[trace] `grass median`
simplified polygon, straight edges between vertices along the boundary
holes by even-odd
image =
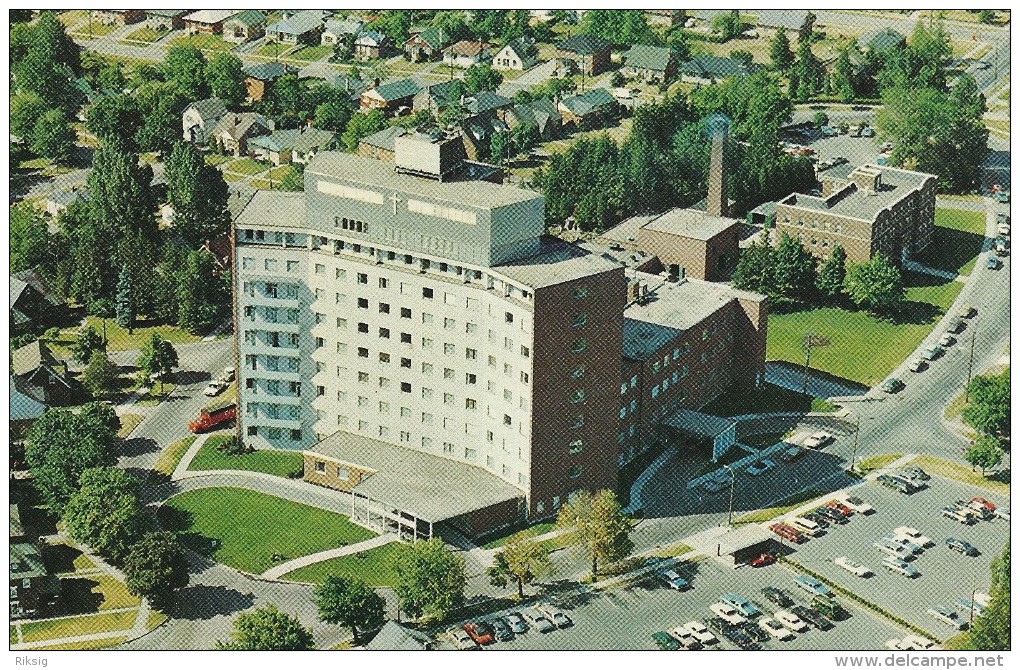
[[[201,447],[188,467],[188,471],[215,470],[243,470],[264,473],[286,478],[292,473],[301,471],[303,463],[302,453],[294,451],[260,450],[238,455],[230,455],[222,452],[218,449],[226,442],[234,439],[232,435],[218,435],[208,439]]]

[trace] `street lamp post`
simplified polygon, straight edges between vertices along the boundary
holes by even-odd
[[[732,526],[734,493],[735,473],[729,465],[724,464],[722,467],[726,469],[730,474],[730,487],[729,504],[727,526]]]
[[[974,356],[976,329],[971,328],[971,344],[969,354],[967,381],[965,387],[965,404],[969,402],[969,385],[972,379]]]
[[[860,429],[860,417],[859,414],[856,418],[856,426],[854,434],[850,472],[855,474],[856,464],[856,455],[858,444]]]
[[[803,338],[802,345],[806,355],[803,378],[802,393],[807,396],[811,352],[812,348],[819,347],[828,346],[831,342],[826,338],[809,331]]]

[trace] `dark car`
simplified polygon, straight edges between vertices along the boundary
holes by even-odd
[[[769,634],[756,623],[752,621],[746,621],[736,625],[736,627],[746,634],[757,643],[762,643],[769,640]]]
[[[901,469],[901,472],[911,479],[916,480],[927,481],[931,478],[929,474],[921,468],[916,466],[909,466]]]
[[[506,618],[511,629],[514,634],[521,634],[527,632],[529,628],[524,618],[520,613],[515,611],[508,614]]]
[[[762,594],[766,599],[782,608],[785,608],[793,606],[794,602],[784,590],[774,587],[764,587],[762,590]]]
[[[680,649],[679,644],[676,639],[664,631],[660,631],[652,634],[652,638],[653,640],[660,650],[674,651]]]
[[[876,481],[881,484],[888,487],[899,491],[902,493],[908,494],[912,492],[913,488],[912,486],[902,480],[894,478],[886,474],[882,474],[877,477]]]
[[[815,512],[810,512],[801,516],[806,519],[812,521],[823,529],[830,527],[830,520],[822,514]]]
[[[501,618],[496,618],[488,622],[490,624],[495,636],[498,641],[508,641],[514,638],[514,634],[508,622]]]
[[[705,622],[707,627],[713,632],[719,635],[725,635],[725,631],[730,630],[730,624],[721,618],[719,617],[709,617]]]
[[[840,524],[848,523],[848,519],[839,510],[823,506],[815,509],[814,512],[822,515],[834,522]]]
[[[951,549],[967,556],[978,556],[980,552],[974,546],[967,542],[953,537],[948,537],[945,541],[946,546]]]
[[[829,630],[834,627],[831,621],[813,609],[799,605],[796,605],[790,608],[790,610],[812,626],[820,630]]]
[[[734,644],[743,650],[755,650],[760,649],[760,645],[748,634],[742,629],[736,626],[732,626],[723,632],[724,636]]]
[[[896,393],[904,388],[904,384],[899,378],[889,378],[880,385],[881,390],[886,393]]]

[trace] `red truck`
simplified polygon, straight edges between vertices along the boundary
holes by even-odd
[[[231,400],[208,406],[200,410],[199,416],[189,424],[189,430],[194,433],[201,433],[213,430],[225,426],[236,419],[237,415],[237,405],[235,401]]]

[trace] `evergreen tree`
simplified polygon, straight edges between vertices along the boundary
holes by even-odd
[[[165,174],[168,190],[168,201],[174,211],[174,231],[188,248],[197,248],[207,240],[216,238],[227,233],[230,223],[228,205],[229,191],[221,172],[214,167],[207,165],[195,147],[188,143],[178,141],[166,162]]]
[[[114,386],[117,379],[117,368],[107,357],[104,351],[97,350],[92,353],[82,377],[82,384],[94,399],[100,399],[105,398],[115,390]]]
[[[839,100],[843,102],[852,102],[855,96],[854,80],[855,78],[849,56],[849,47],[844,47],[839,53],[834,69],[832,85],[835,93]]]
[[[229,299],[229,292],[225,297],[219,284],[216,280],[214,262],[211,254],[203,250],[196,250],[189,253],[179,277],[177,294],[178,300],[178,325],[192,333],[206,333],[216,325],[221,315],[225,301]]]
[[[51,109],[40,116],[33,127],[30,144],[31,150],[38,155],[57,163],[66,164],[74,150],[77,137],[62,109]]]
[[[789,298],[806,297],[813,291],[815,283],[815,271],[816,261],[815,257],[805,250],[800,242],[784,232],[780,237],[780,241],[772,255],[772,284],[774,293]]]
[[[809,41],[803,41],[798,43],[797,57],[794,69],[797,84],[794,88],[792,77],[790,91],[791,95],[801,102],[809,99],[821,90],[824,71],[822,65],[814,55]]]
[[[123,267],[120,272],[117,285],[116,306],[116,323],[121,327],[127,329],[128,333],[132,334],[136,317],[133,290],[133,284],[131,275],[127,267]]]
[[[843,285],[846,274],[846,254],[842,246],[837,243],[832,249],[831,255],[819,266],[817,285],[818,290],[831,298],[839,298],[843,292]]]
[[[771,269],[773,261],[773,250],[766,240],[760,240],[741,250],[732,278],[733,286],[739,289],[752,291],[768,295],[774,293]]]
[[[787,71],[794,62],[794,56],[789,39],[784,28],[780,26],[770,43],[770,57],[772,68],[778,71],[783,72]]]

